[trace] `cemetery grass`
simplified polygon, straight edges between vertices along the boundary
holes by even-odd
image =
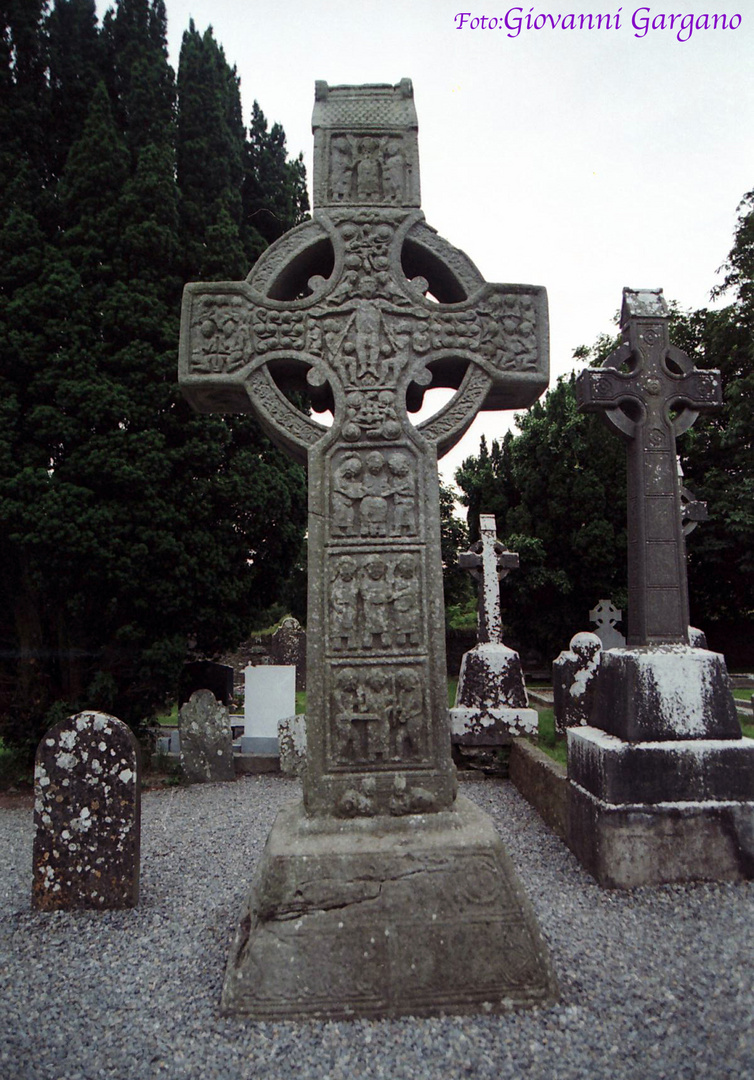
[[[554,708],[540,708],[538,712],[539,739],[537,745],[555,761],[563,766],[567,766],[567,741],[563,738],[556,735],[554,713]]]

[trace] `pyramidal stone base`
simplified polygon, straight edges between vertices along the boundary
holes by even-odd
[[[301,803],[287,805],[278,813],[254,880],[249,904],[235,938],[226,971],[221,1006],[225,1015],[244,1014],[256,1020],[369,1018],[503,1012],[518,1007],[551,1004],[558,994],[548,952],[529,902],[489,817],[468,800],[459,796],[454,810],[433,814],[347,821],[306,816]]]
[[[509,745],[515,736],[536,734],[538,730],[538,712],[529,708],[519,654],[498,642],[479,643],[463,655],[454,707],[450,710],[451,738],[454,744],[465,746],[488,746]]]

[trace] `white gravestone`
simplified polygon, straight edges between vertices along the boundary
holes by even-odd
[[[275,754],[279,753],[278,734],[278,722],[295,714],[295,693],[296,671],[295,665],[248,665],[244,671],[245,689],[244,714],[244,735],[241,746],[243,752],[266,754]]]

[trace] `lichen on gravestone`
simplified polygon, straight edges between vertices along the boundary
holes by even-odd
[[[33,852],[32,908],[42,911],[83,908],[103,909],[134,907],[139,898],[141,751],[131,729],[117,718],[100,712],[81,712],[55,725],[40,742],[35,761],[35,834]]]
[[[231,726],[228,708],[219,702],[208,688],[195,691],[179,711],[180,753],[181,770],[188,781],[193,783],[229,781],[235,779]]]

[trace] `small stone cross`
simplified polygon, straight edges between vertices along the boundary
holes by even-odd
[[[589,619],[596,624],[595,632],[602,642],[604,647],[611,648],[625,645],[625,639],[620,631],[616,629],[616,623],[622,619],[622,611],[614,606],[610,599],[601,599],[595,607],[589,613]]]
[[[661,290],[624,290],[621,321],[625,342],[603,362],[601,368],[584,370],[576,381],[579,408],[600,413],[608,424],[628,442],[628,647],[672,643],[688,643],[688,598],[680,487],[676,458],[676,437],[692,426],[700,411],[714,409],[722,403],[720,372],[716,370],[697,370],[687,355],[669,343],[668,327],[669,313]]]
[[[245,282],[187,284],[184,294],[179,380],[184,394],[199,412],[253,412],[273,440],[309,468],[307,665],[307,769],[303,795],[308,814],[346,816],[440,811],[451,806],[456,795],[447,718],[437,459],[458,441],[480,409],[525,408],[539,397],[548,382],[547,300],[540,286],[487,284],[468,258],[429,229],[420,210],[417,123],[410,80],[394,85],[316,87],[314,114],[314,218],[287,233],[262,255]],[[451,387],[456,393],[437,414],[415,427],[408,417],[420,407],[425,388]],[[295,406],[289,395],[304,391],[316,408],[332,410],[333,426],[323,426]]]
[[[519,565],[518,554],[506,550],[496,537],[496,521],[494,515],[480,515],[480,540],[473,544],[469,552],[459,555],[459,566],[470,571],[478,584],[478,637],[480,643],[492,642],[502,644],[502,617],[498,582]]]

